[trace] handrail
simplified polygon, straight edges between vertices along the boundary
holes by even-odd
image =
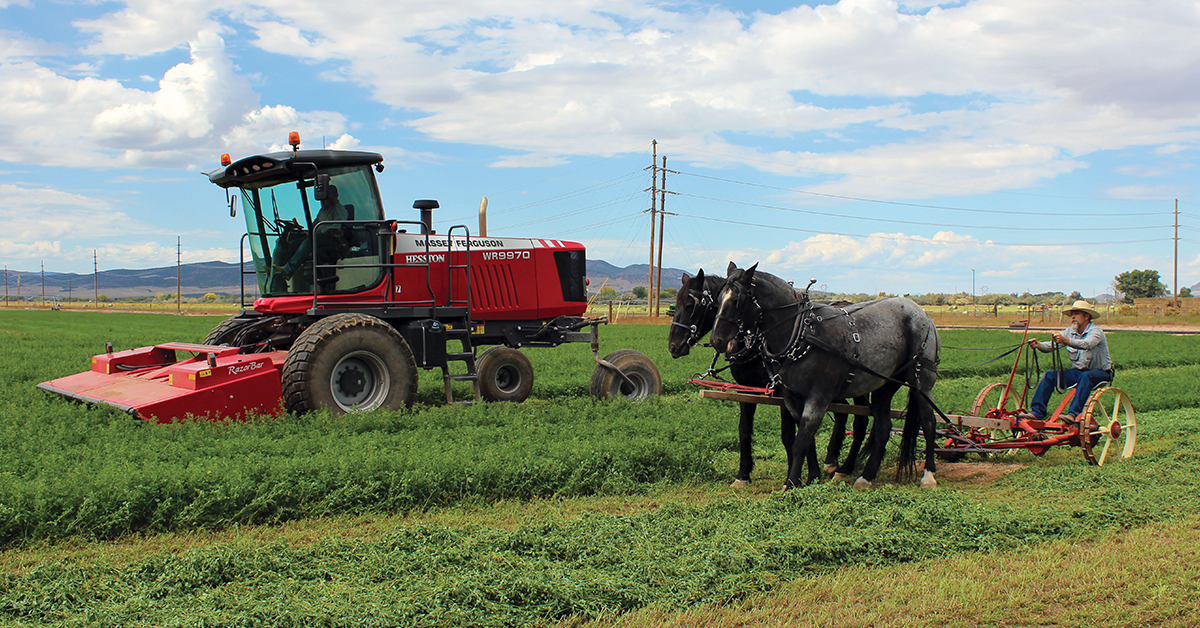
[[[329,220],[317,223],[310,234],[310,245],[315,252],[317,230],[324,232],[344,225],[355,226],[385,226],[389,229],[377,231],[383,263],[369,264],[318,264],[315,253],[309,261],[313,278],[313,311],[349,306],[359,308],[376,306],[385,308],[400,305],[407,307],[453,307],[460,305],[466,308],[468,320],[470,316],[471,301],[470,234],[468,226],[455,224],[445,236],[446,242],[447,265],[446,272],[447,297],[441,306],[432,287],[432,260],[430,241],[437,234],[411,233],[403,234],[424,238],[424,253],[422,262],[396,262],[394,245],[401,234],[396,231],[397,225],[423,226],[421,222],[389,220]],[[337,297],[349,297],[355,295],[319,295],[317,282],[318,270],[336,270],[345,268],[385,268],[388,288],[382,301],[337,300]],[[428,300],[399,302],[395,297],[395,268],[425,267],[425,286],[429,296]],[[454,249],[453,233],[460,230],[465,232],[466,264],[452,264]],[[466,300],[454,299],[453,270],[461,268],[466,271]],[[393,246],[386,246],[389,238]]]
[[[244,280],[246,275],[255,275],[257,285],[257,268],[250,271],[246,271],[245,266],[245,242],[250,236],[249,232],[243,235],[239,244],[239,266],[240,276],[239,280],[240,294],[240,304],[242,308],[251,307],[253,303],[247,304],[245,297],[245,289]]]

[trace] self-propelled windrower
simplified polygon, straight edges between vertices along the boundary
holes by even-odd
[[[579,243],[546,239],[487,236],[482,206],[478,236],[461,224],[439,233],[432,227],[437,201],[418,199],[419,221],[388,219],[384,213],[374,173],[383,171],[383,156],[371,152],[299,149],[299,135],[291,134],[292,150],[252,156],[234,162],[222,155],[222,167],[205,173],[213,183],[227,190],[231,215],[240,196],[247,228],[241,249],[250,251],[260,298],[213,329],[202,344],[174,342],[95,355],[89,371],[41,383],[39,388],[85,402],[111,405],[144,419],[166,422],[186,416],[243,417],[249,410],[264,413],[326,409],[336,413],[411,406],[416,393],[418,369],[442,368],[447,402],[453,402],[452,381],[470,382],[474,400],[523,401],[531,392],[534,369],[521,349],[589,341],[597,364],[590,383],[591,393],[601,398],[645,396],[661,392],[661,378],[653,362],[642,353],[625,349],[598,357],[598,326],[606,320],[586,317],[585,248]]]

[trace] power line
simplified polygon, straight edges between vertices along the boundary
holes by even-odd
[[[504,229],[511,229],[558,220],[564,218],[586,213],[609,207],[626,203],[640,196],[640,193],[628,195],[624,197],[612,199],[572,211],[541,218],[533,219],[526,221],[505,226]],[[494,227],[490,230],[496,230]]]
[[[689,151],[721,156],[744,162],[754,162],[790,168],[828,175],[854,177],[910,185],[919,185],[931,187],[982,193],[1049,198],[1111,202],[1139,202],[1132,199],[1119,199],[1095,197],[1077,197],[1019,192],[977,188],[894,179],[845,172],[829,171],[787,163],[758,158],[736,155],[710,150],[678,145],[662,143],[666,146],[672,146]]]
[[[1081,213],[1030,212],[1016,211],[991,210],[911,203],[824,193],[772,186],[687,172],[681,172],[677,174],[723,182],[787,192],[841,200],[873,203],[927,209],[1008,215],[1059,216],[1078,217],[1117,217],[1163,215],[1171,215],[1173,212],[1136,212],[1102,213],[1089,212]]]
[[[972,229],[986,229],[1027,231],[1029,227],[986,226],[921,222],[896,219],[872,218],[806,210],[724,199],[681,193],[677,195],[719,202],[797,213],[872,222],[879,222],[914,225],[918,226]],[[1135,229],[1157,229],[1170,227],[1172,225],[1163,225],[1161,226],[1104,227],[1073,228],[1072,231],[1123,231]]]
[[[923,243],[951,245],[1038,247],[1077,247],[1103,245],[1162,242],[1171,242],[1173,238],[1115,241],[1091,242],[1035,243],[1019,242],[1015,243],[986,241],[949,241],[910,236],[892,236],[876,234],[857,234],[822,231],[777,225],[772,225],[698,216],[687,216],[699,220],[746,226],[809,233],[817,235],[832,235],[855,238],[861,238],[882,239],[892,241],[907,241]]]
[[[561,194],[556,196],[498,210],[490,210],[489,216],[496,216],[522,210],[529,209],[563,201],[607,188],[627,183],[635,177],[641,176],[641,171],[634,171],[609,180],[594,184],[590,186]],[[450,218],[451,222],[470,220],[473,216]]]

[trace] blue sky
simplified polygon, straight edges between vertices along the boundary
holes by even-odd
[[[481,196],[489,197],[489,234],[575,240],[587,245],[590,257],[623,266],[648,259],[651,140],[669,167],[664,265],[721,272],[731,260],[802,282],[813,276],[831,291],[917,293],[946,290],[1008,292],[1059,290],[1103,294],[1120,271],[1153,268],[1172,284],[1174,206],[1179,201],[1179,286],[1200,282],[1200,217],[1193,169],[1200,137],[1200,2],[1047,2],[1043,0],[785,2],[653,2],[622,0],[410,2],[343,4],[305,0],[72,2],[0,1],[0,255],[8,269],[89,273],[95,251],[102,269],[173,265],[179,237],[184,261],[235,260],[243,221],[228,217],[224,193],[202,176],[226,151],[236,158],[282,148],[290,130],[300,131],[305,145],[373,150],[386,155],[380,182],[389,216],[413,220],[413,199],[439,199],[438,224],[473,223]]]

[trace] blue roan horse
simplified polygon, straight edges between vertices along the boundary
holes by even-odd
[[[936,439],[932,406],[928,396],[936,380],[940,344],[935,326],[927,314],[910,299],[895,297],[837,308],[811,302],[805,293],[798,295],[787,282],[765,272],[757,272],[757,264],[743,271],[731,263],[726,281],[716,300],[717,314],[710,342],[732,354],[746,347],[757,347],[766,367],[779,380],[786,409],[799,419],[799,435],[794,441],[787,486],[801,485],[801,462],[815,446],[815,435],[831,400],[871,395],[873,449],[857,486],[868,486],[879,470],[891,427],[889,401],[901,385],[908,385],[910,392],[900,449],[898,477],[914,475],[918,435],[922,430],[926,437],[925,472],[920,486],[934,487]]]
[[[695,277],[683,273],[681,289],[677,292],[675,313],[668,339],[668,347],[673,359],[684,356],[711,330],[716,319],[717,310],[715,300],[725,282],[723,277],[707,276],[701,268]],[[835,479],[841,481],[847,480],[854,469],[866,429],[867,417],[856,417],[854,425],[854,438],[845,462],[839,465],[837,460],[845,435],[846,414],[835,414],[835,424],[827,452],[825,463],[825,472],[836,472]],[[731,486],[742,487],[750,483],[754,464],[752,453],[753,422],[757,403],[740,403],[739,439],[740,459],[739,469]],[[770,381],[770,374],[758,353],[752,349],[743,352],[730,359],[729,371],[736,383],[749,386],[766,387]],[[789,472],[793,461],[796,421],[786,407],[781,407],[781,440],[787,453]],[[816,473],[816,455],[810,448],[812,454],[807,459],[811,473]],[[855,401],[866,406],[866,397]]]

